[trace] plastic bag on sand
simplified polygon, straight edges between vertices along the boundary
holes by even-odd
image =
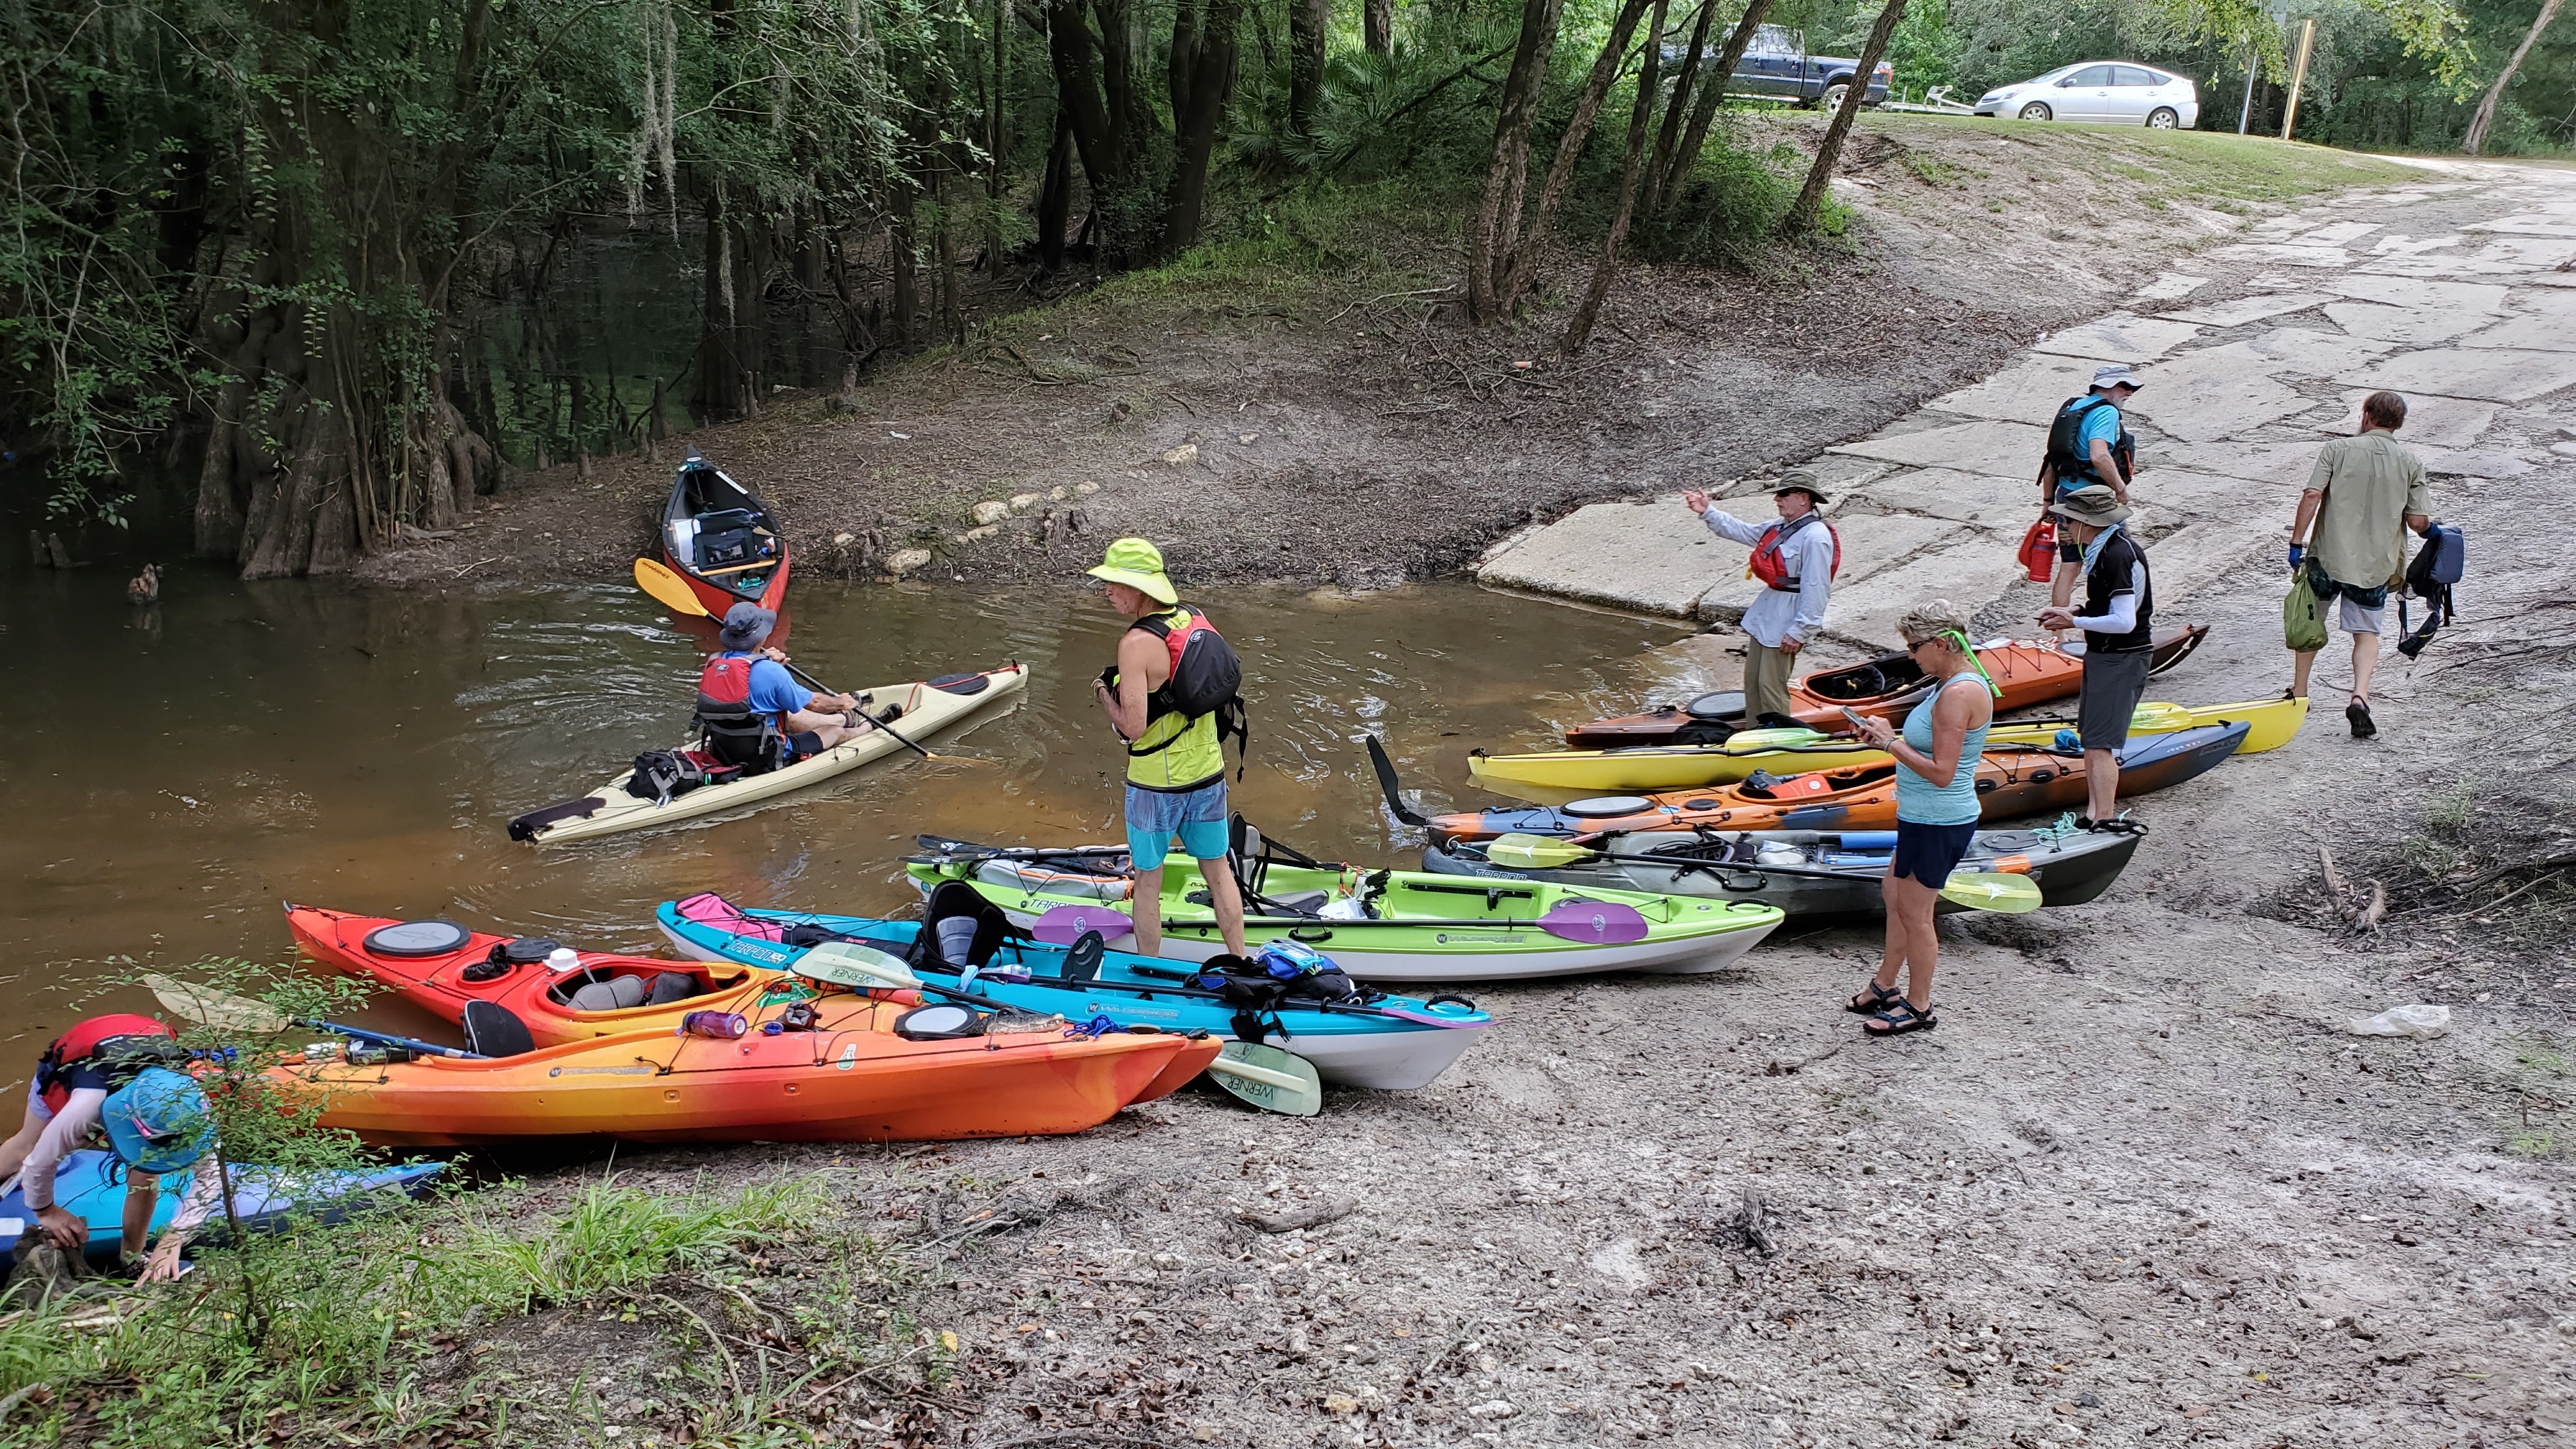
[[[2392,1008],[2371,1017],[2354,1019],[2346,1028],[2351,1034],[2365,1036],[2428,1039],[2447,1035],[2451,1025],[2450,1008],[2442,1005],[2411,1004]]]

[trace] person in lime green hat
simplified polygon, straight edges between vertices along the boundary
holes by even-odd
[[[1131,909],[1137,952],[1150,956],[1160,954],[1163,865],[1175,841],[1201,868],[1227,952],[1245,955],[1244,907],[1228,857],[1228,796],[1223,764],[1222,733],[1240,733],[1240,662],[1200,610],[1180,602],[1158,548],[1146,539],[1117,538],[1087,575],[1102,580],[1110,607],[1132,621],[1119,643],[1117,660],[1094,685],[1097,703],[1128,749],[1124,815],[1135,880]]]

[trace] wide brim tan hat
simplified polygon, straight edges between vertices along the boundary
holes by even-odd
[[[1808,495],[1816,507],[1823,508],[1832,501],[1812,471],[1801,468],[1786,471],[1770,489],[1774,497],[1785,492],[1802,492]]]
[[[2131,515],[2131,510],[2118,502],[2116,494],[2109,487],[2097,484],[2069,491],[2048,509],[2050,513],[2093,526],[2104,527],[2123,521]]]
[[[1177,591],[1165,572],[1164,560],[1157,547],[1143,538],[1126,537],[1115,540],[1106,549],[1102,563],[1085,571],[1088,576],[1131,587],[1166,605],[1177,604]]]

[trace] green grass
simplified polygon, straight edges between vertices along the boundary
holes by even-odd
[[[805,1178],[678,1194],[652,1193],[608,1178],[583,1183],[563,1208],[529,1211],[526,1187],[495,1187],[436,1203],[399,1205],[331,1228],[308,1227],[255,1244],[252,1253],[200,1252],[197,1272],[177,1289],[137,1292],[100,1284],[0,1316],[0,1398],[30,1390],[0,1433],[0,1443],[66,1441],[107,1447],[281,1443],[396,1443],[446,1427],[474,1427],[471,1443],[511,1417],[557,1419],[582,1396],[535,1373],[518,1389],[501,1373],[423,1385],[432,1356],[508,1338],[529,1313],[629,1324],[685,1369],[669,1413],[694,1416],[697,1442],[783,1443],[785,1391],[765,1362],[741,1363],[714,1335],[737,1301],[745,1317],[787,1317],[760,1299],[779,1258],[794,1256],[832,1281],[822,1295],[797,1282],[828,1363],[844,1372],[884,1335],[870,1331],[901,1310],[900,1290],[916,1281],[884,1244],[828,1225],[831,1196],[823,1183]],[[247,1335],[232,1313],[244,1267],[254,1265],[272,1310],[263,1337]]]

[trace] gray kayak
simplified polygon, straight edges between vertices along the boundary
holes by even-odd
[[[1485,859],[1486,843],[1467,840],[1425,848],[1425,870],[1477,877],[1544,880],[1563,884],[1659,894],[1714,896],[1775,906],[1791,917],[1877,913],[1882,907],[1880,882],[1893,856],[1895,831],[1630,831],[1587,843],[1611,855],[1654,858],[1654,864],[1633,860],[1595,860],[1549,869],[1513,869]],[[2068,822],[2058,825],[1979,831],[1957,870],[2026,873],[2039,885],[2048,908],[2080,904],[2099,898],[2127,866],[2142,839],[2139,834],[2082,831]],[[1941,910],[1962,909],[1945,900]]]

